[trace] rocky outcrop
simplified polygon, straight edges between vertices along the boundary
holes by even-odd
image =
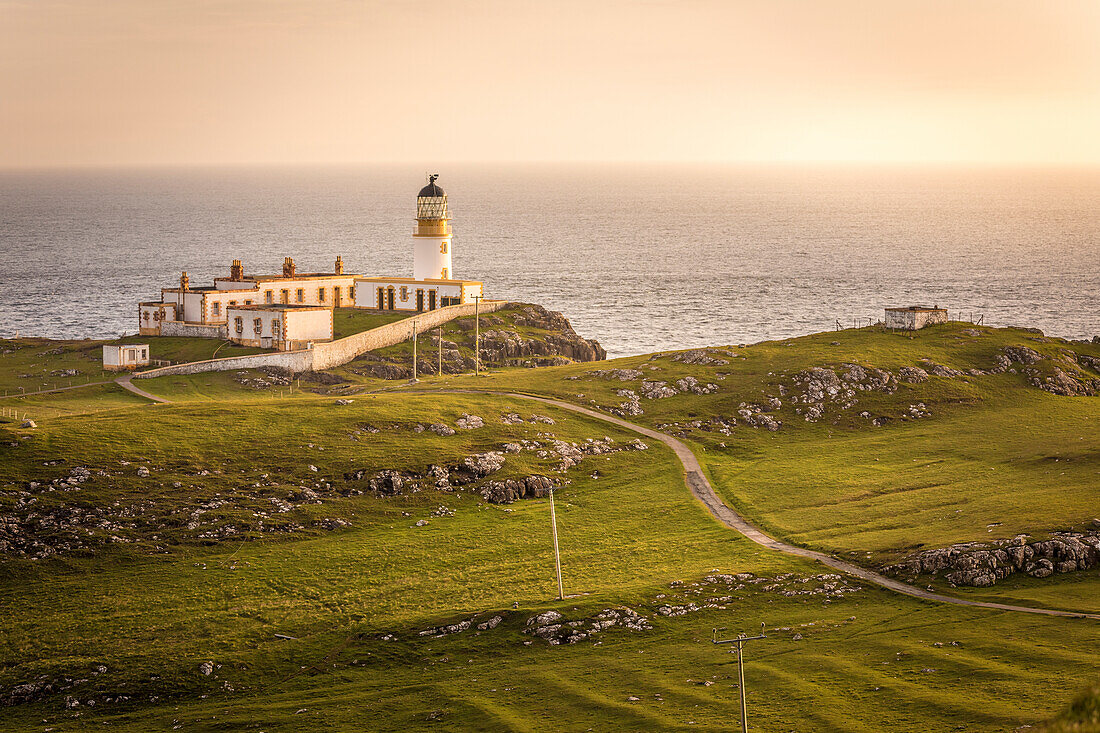
[[[994,543],[963,543],[944,548],[922,551],[883,569],[893,574],[913,578],[919,575],[941,575],[951,584],[978,587],[988,587],[1018,571],[1040,579],[1055,574],[1089,569],[1100,561],[1100,533],[1063,533],[1054,533],[1049,540],[1027,542],[1026,535]]]
[[[597,341],[580,337],[563,315],[536,305],[511,303],[503,310],[481,317],[479,358],[482,367],[516,366],[538,367],[563,365],[573,362],[600,361],[606,359],[606,352]],[[456,374],[474,370],[475,319],[468,317],[451,322],[455,331],[450,338],[441,338],[435,333],[426,333],[420,338],[428,340],[428,347],[416,366],[420,375],[431,375],[440,370],[439,355],[442,355],[442,374]],[[360,375],[384,379],[407,379],[412,377],[411,354],[386,355],[372,352],[362,355],[353,362],[350,370]]]
[[[495,504],[506,504],[527,498],[541,498],[549,495],[551,489],[560,485],[546,476],[529,476],[523,479],[492,480],[483,485],[479,492],[484,499]]]

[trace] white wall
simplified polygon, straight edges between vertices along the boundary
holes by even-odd
[[[424,311],[429,309],[429,291],[436,291],[436,308],[442,307],[442,297],[462,298],[464,286],[461,282],[450,284],[432,282],[412,281],[408,279],[396,279],[392,280],[380,279],[357,279],[355,306],[366,308],[378,308],[377,290],[381,287],[385,293],[391,286],[394,290],[394,310],[417,312],[417,290],[424,290]],[[401,298],[402,288],[405,288],[406,299]],[[481,286],[473,286],[479,294]]]
[[[452,237],[448,236],[414,236],[413,253],[413,278],[417,280],[436,279],[453,279],[454,275],[451,264]],[[441,251],[445,242],[446,252]]]
[[[297,341],[329,340],[333,338],[333,310],[286,310],[286,339]]]
[[[121,359],[120,348],[117,346],[103,346],[103,365],[106,367],[118,367],[122,364]]]

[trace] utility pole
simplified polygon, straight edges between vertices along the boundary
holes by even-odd
[[[443,351],[442,346],[442,324],[438,328],[438,363],[437,378],[442,376]]]
[[[479,342],[480,344],[479,327],[479,306],[482,296],[479,295],[474,296],[475,302],[475,377],[479,374],[480,351]]]
[[[559,547],[555,508],[553,487],[551,487],[549,494],[552,525],[553,543],[555,556],[558,591],[559,593],[558,600],[564,600]]]
[[[743,633],[739,633],[737,637],[732,639],[718,639],[719,631],[724,631],[726,627],[714,628],[712,632],[712,643],[719,644],[735,643],[738,662],[738,669],[741,715],[741,733],[748,733],[747,718],[747,710],[743,660],[743,643],[752,640],[758,640],[767,638],[764,632],[765,624],[761,622],[761,632],[758,636],[746,637]]]
[[[412,323],[413,358],[412,365],[412,382],[417,382],[417,337],[416,320],[413,318]]]

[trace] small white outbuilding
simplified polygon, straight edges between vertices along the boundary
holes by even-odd
[[[150,349],[148,344],[125,344],[121,345],[103,345],[103,369],[110,371],[126,371],[150,364]]]
[[[948,318],[946,309],[935,306],[923,306],[895,307],[889,307],[885,309],[885,326],[892,329],[913,330],[918,330],[930,325],[946,323]]]

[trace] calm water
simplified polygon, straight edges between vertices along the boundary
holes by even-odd
[[[612,356],[710,344],[751,342],[818,331],[862,317],[881,318],[885,304],[935,303],[995,325],[1024,324],[1073,339],[1100,334],[1100,172],[1056,171],[803,170],[724,167],[462,167],[439,171],[454,213],[454,267],[456,276],[485,280],[487,296],[536,302],[566,313],[582,335],[598,338]],[[420,168],[352,168],[336,170],[175,171],[0,174],[0,337],[18,333],[60,337],[108,336],[136,330],[136,301],[154,298],[186,269],[196,285],[228,272],[231,259],[242,258],[248,272],[279,272],[283,256],[294,256],[300,270],[326,270],[339,253],[352,273],[410,275],[414,196],[424,180]]]

